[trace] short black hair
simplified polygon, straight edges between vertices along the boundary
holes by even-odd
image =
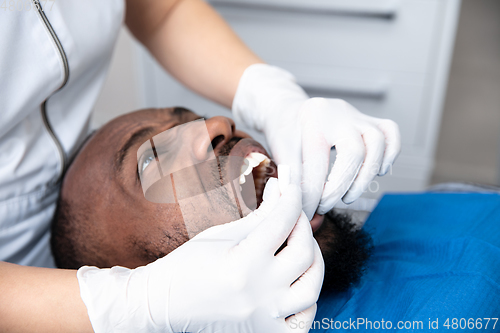
[[[72,214],[70,206],[65,200],[60,197],[57,204],[51,227],[51,248],[57,268],[76,269],[84,265],[84,264],[81,258],[82,254],[78,253],[74,237],[78,232],[75,227],[78,222],[78,216]]]
[[[57,205],[51,227],[51,239],[50,241],[52,253],[57,267],[65,269],[77,269],[85,265],[104,267],[109,267],[108,259],[101,247],[100,235],[96,233],[94,229],[90,224],[89,217],[91,216],[90,212],[80,207],[77,209],[63,197],[60,195]]]
[[[53,256],[57,267],[67,269],[77,269],[86,264],[93,264],[86,259],[91,258],[88,252],[96,252],[83,249],[81,244],[85,244],[84,239],[86,232],[86,219],[85,212],[77,212],[67,200],[61,196],[60,191],[51,225],[51,238],[50,243]],[[97,131],[93,129],[87,136],[78,147],[68,160],[68,164],[63,172],[63,180],[67,171],[79,153],[85,145]]]

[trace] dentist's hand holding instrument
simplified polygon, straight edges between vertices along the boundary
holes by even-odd
[[[292,320],[310,323],[314,318],[324,273],[324,264],[319,247],[312,235],[310,224],[301,209],[301,190],[296,184],[289,184],[289,180],[271,178],[266,185],[263,203],[258,209],[243,219],[207,229],[166,256],[146,266],[131,270],[124,268],[100,269],[93,267],[84,267],[77,271],[82,297],[87,307],[94,332],[161,332],[275,333],[308,332],[308,327],[292,331],[290,324]],[[286,240],[288,245],[275,255],[275,253]]]

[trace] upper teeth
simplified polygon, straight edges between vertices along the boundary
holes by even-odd
[[[244,160],[244,164],[242,166],[240,170],[240,174],[239,183],[244,185],[245,181],[245,176],[249,175],[252,171],[254,167],[258,166],[261,162],[266,161],[267,165],[270,161],[268,157],[262,154],[257,152],[253,152],[248,155]]]

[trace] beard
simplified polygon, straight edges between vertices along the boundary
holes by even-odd
[[[362,229],[358,229],[352,222],[350,216],[343,214],[339,214],[332,210],[324,216],[324,220],[322,226],[314,234],[322,252],[325,264],[325,273],[324,280],[321,292],[340,292],[345,291],[359,282],[366,270],[367,264],[373,250],[373,243],[370,235]]]

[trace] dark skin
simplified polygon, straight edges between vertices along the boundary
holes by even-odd
[[[189,239],[186,230],[179,206],[173,203],[153,203],[145,199],[137,171],[137,150],[146,141],[157,134],[173,127],[201,118],[194,113],[181,108],[142,110],[122,116],[106,124],[86,143],[69,168],[64,179],[61,195],[74,209],[85,215],[86,221],[92,224],[91,228],[82,228],[93,231],[87,235],[83,234],[80,243],[85,244],[91,239],[93,244],[99,244],[94,256],[99,259],[94,264],[103,267],[119,265],[131,268],[146,264],[157,258],[167,254]],[[252,145],[256,145],[248,134],[235,129],[234,123],[231,119],[218,116],[206,120],[210,141],[194,141],[192,149],[202,152],[212,143],[217,145],[213,148],[217,155],[218,150],[234,137],[243,138]]]

